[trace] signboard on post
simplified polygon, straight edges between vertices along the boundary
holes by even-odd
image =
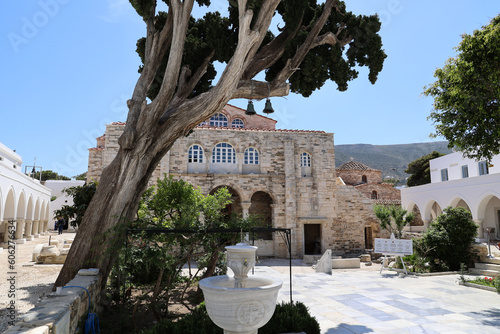
[[[413,251],[412,240],[396,239],[393,233],[389,239],[375,238],[374,253],[382,253],[384,256],[384,260],[381,267],[380,272],[381,274],[383,269],[387,264],[387,256],[390,255],[395,256],[399,256],[403,265],[404,272],[407,273],[406,267],[403,260],[403,256],[408,255],[412,255]]]
[[[392,233],[390,239],[375,238],[375,242],[374,253],[381,253],[384,255],[390,255],[399,256],[412,255],[413,251],[412,240],[396,239]]]

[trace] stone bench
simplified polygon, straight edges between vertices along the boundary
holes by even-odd
[[[360,258],[342,258],[340,259],[333,259],[331,260],[332,264],[332,269],[345,269],[356,268],[360,268]]]

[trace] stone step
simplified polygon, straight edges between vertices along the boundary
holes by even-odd
[[[489,270],[474,268],[470,268],[469,271],[471,274],[475,274],[483,276],[496,277],[500,277],[500,272],[498,271],[493,270]]]
[[[486,263],[495,264],[500,265],[500,257],[496,256],[498,257],[492,258],[487,258],[483,261],[481,262]]]
[[[489,270],[498,271],[500,274],[500,264],[488,263],[482,262],[480,263],[475,263],[475,267],[476,269]]]

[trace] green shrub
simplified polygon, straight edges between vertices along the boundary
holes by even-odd
[[[142,331],[141,334],[162,334],[166,333],[173,334],[188,334],[192,333],[199,334],[222,334],[223,330],[215,325],[208,316],[204,303],[203,303],[186,316],[175,322],[167,319],[163,320],[150,329]]]
[[[473,221],[470,212],[461,207],[455,208],[448,207],[444,209],[444,213],[437,217],[437,218],[424,233],[423,237],[417,241],[417,250],[421,256],[427,259],[432,271],[460,270],[460,263],[470,263],[473,259],[473,255],[471,251],[471,246],[476,235],[477,226]]]
[[[278,304],[272,317],[266,325],[258,330],[258,334],[270,334],[296,332],[304,332],[308,334],[320,334],[320,328],[318,323],[315,318],[310,315],[306,306],[300,302],[296,302],[292,304],[288,303]],[[150,329],[141,332],[141,334],[161,334],[165,333],[174,334],[222,334],[223,330],[215,325],[210,319],[206,310],[204,302],[190,314],[175,322],[171,320],[163,320]]]
[[[274,334],[279,333],[302,332],[309,334],[320,334],[320,328],[319,324],[315,318],[309,314],[308,308],[302,302],[295,302],[292,304],[283,302],[283,303],[277,305],[273,316],[269,322],[258,331],[259,334]]]

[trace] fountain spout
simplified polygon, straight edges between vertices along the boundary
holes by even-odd
[[[255,266],[255,262],[256,254],[257,247],[248,245],[244,243],[239,243],[234,246],[226,246],[227,254],[227,259],[228,267],[232,269],[234,276],[235,281],[234,286],[236,288],[246,288],[246,285],[248,277],[248,272]]]

